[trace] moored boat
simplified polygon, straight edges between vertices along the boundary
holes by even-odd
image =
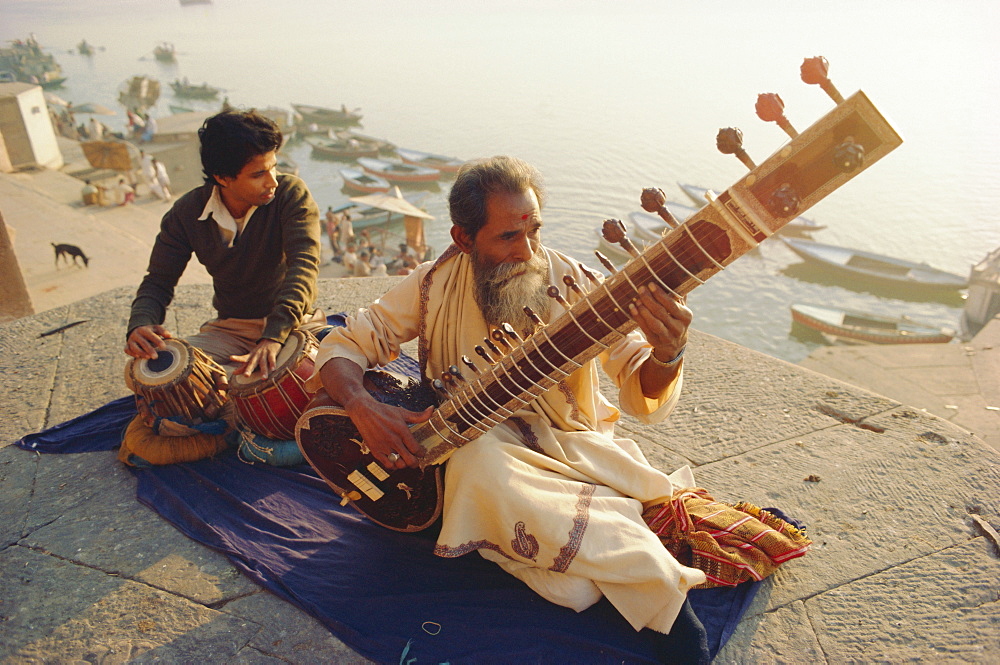
[[[292,107],[302,116],[303,123],[309,124],[341,126],[360,123],[362,116],[360,109],[348,110],[343,104],[340,110],[310,105],[293,103]]]
[[[162,42],[153,49],[153,54],[157,61],[172,63],[176,61],[176,53],[174,45],[168,42]]]
[[[957,290],[967,287],[967,278],[932,267],[925,263],[919,263],[863,251],[815,242],[798,238],[782,238],[783,242],[794,252],[805,260],[831,269],[841,274],[892,285],[937,290]]]
[[[198,99],[216,99],[221,90],[206,83],[198,85],[190,84],[186,79],[182,80],[176,80],[170,84],[175,96],[180,97]]]
[[[354,138],[375,143],[379,148],[380,152],[390,153],[396,151],[396,145],[388,140],[360,133],[350,129],[342,129],[335,132],[338,137],[343,138]]]
[[[956,331],[914,321],[907,316],[892,317],[854,310],[818,305],[796,303],[790,306],[793,321],[819,332],[829,339],[857,343],[886,344],[906,344],[947,343],[953,339]]]
[[[388,181],[383,178],[367,173],[360,169],[344,168],[339,171],[346,188],[355,191],[367,193],[388,192],[391,185]]]
[[[825,229],[826,225],[819,223],[812,219],[803,217],[796,217],[785,224],[779,231],[779,233],[790,234],[794,235],[815,232]],[[707,204],[706,193],[710,190],[699,186],[677,182],[679,188],[700,208]]]
[[[436,154],[413,150],[397,148],[396,152],[404,163],[436,169],[444,173],[456,173],[465,162],[460,159]]]
[[[298,164],[291,158],[279,152],[277,156],[276,170],[280,173],[298,176],[300,170]]]
[[[376,144],[355,139],[344,139],[325,136],[309,136],[304,139],[312,148],[314,154],[324,157],[336,159],[349,160],[361,157],[378,157],[379,150]]]
[[[39,85],[44,89],[48,90],[60,87],[66,80],[58,63],[52,54],[44,52],[33,35],[26,40],[17,39],[12,41],[10,47],[0,48],[0,80],[7,82],[23,82]]]
[[[436,169],[372,158],[362,157],[357,160],[359,165],[368,173],[384,178],[390,182],[411,183],[436,181],[440,176],[440,172]]]

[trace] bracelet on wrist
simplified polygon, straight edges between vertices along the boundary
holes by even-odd
[[[671,359],[665,362],[658,359],[652,351],[649,357],[655,365],[666,368],[672,367],[679,363],[683,357],[686,349],[686,346],[681,348],[679,352]]]

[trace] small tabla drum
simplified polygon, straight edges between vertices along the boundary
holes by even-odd
[[[296,422],[314,395],[306,390],[305,381],[313,372],[318,343],[311,333],[300,330],[293,330],[277,355],[275,369],[267,379],[262,378],[258,369],[249,377],[235,373],[230,379],[229,396],[235,406],[238,420],[251,430],[268,438],[282,440],[294,440]]]
[[[131,359],[127,370],[135,393],[145,400],[151,412],[161,418],[181,417],[191,424],[198,424],[218,418],[222,406],[226,400],[226,393],[217,388],[217,378],[225,375],[225,370],[201,350],[180,339],[164,339],[166,349],[157,351],[157,359]]]

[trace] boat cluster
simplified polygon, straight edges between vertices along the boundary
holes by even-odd
[[[959,299],[961,290],[968,286],[967,278],[921,263],[814,241],[810,235],[827,227],[809,218],[796,217],[783,226],[777,237],[802,260],[801,273],[809,272],[819,281],[834,281],[842,286],[891,298],[955,301]],[[802,326],[828,343],[885,344],[946,343],[954,338],[956,330],[916,321],[906,315],[896,317],[842,307],[832,304],[793,303],[790,307],[793,326]],[[637,211],[629,214],[633,237],[645,244],[656,243],[670,227],[658,215]],[[664,207],[681,224],[703,207],[711,195],[708,189],[690,184],[678,183],[679,187],[695,206],[669,201]],[[617,246],[607,241],[598,230],[598,245],[602,251],[623,259],[627,258]]]

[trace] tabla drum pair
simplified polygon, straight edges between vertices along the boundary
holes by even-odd
[[[227,399],[232,399],[238,421],[257,433],[273,439],[288,440],[294,439],[295,424],[313,396],[305,389],[305,381],[312,374],[318,343],[313,335],[304,331],[296,330],[291,332],[277,355],[275,370],[264,380],[258,370],[248,377],[240,374],[230,377],[228,391],[217,389],[217,376],[225,374],[225,370],[199,349],[180,339],[165,339],[166,349],[158,352],[157,359],[132,359],[128,368],[133,391],[145,398],[154,414],[163,418],[180,416],[191,424],[198,424],[220,417],[220,409]]]

